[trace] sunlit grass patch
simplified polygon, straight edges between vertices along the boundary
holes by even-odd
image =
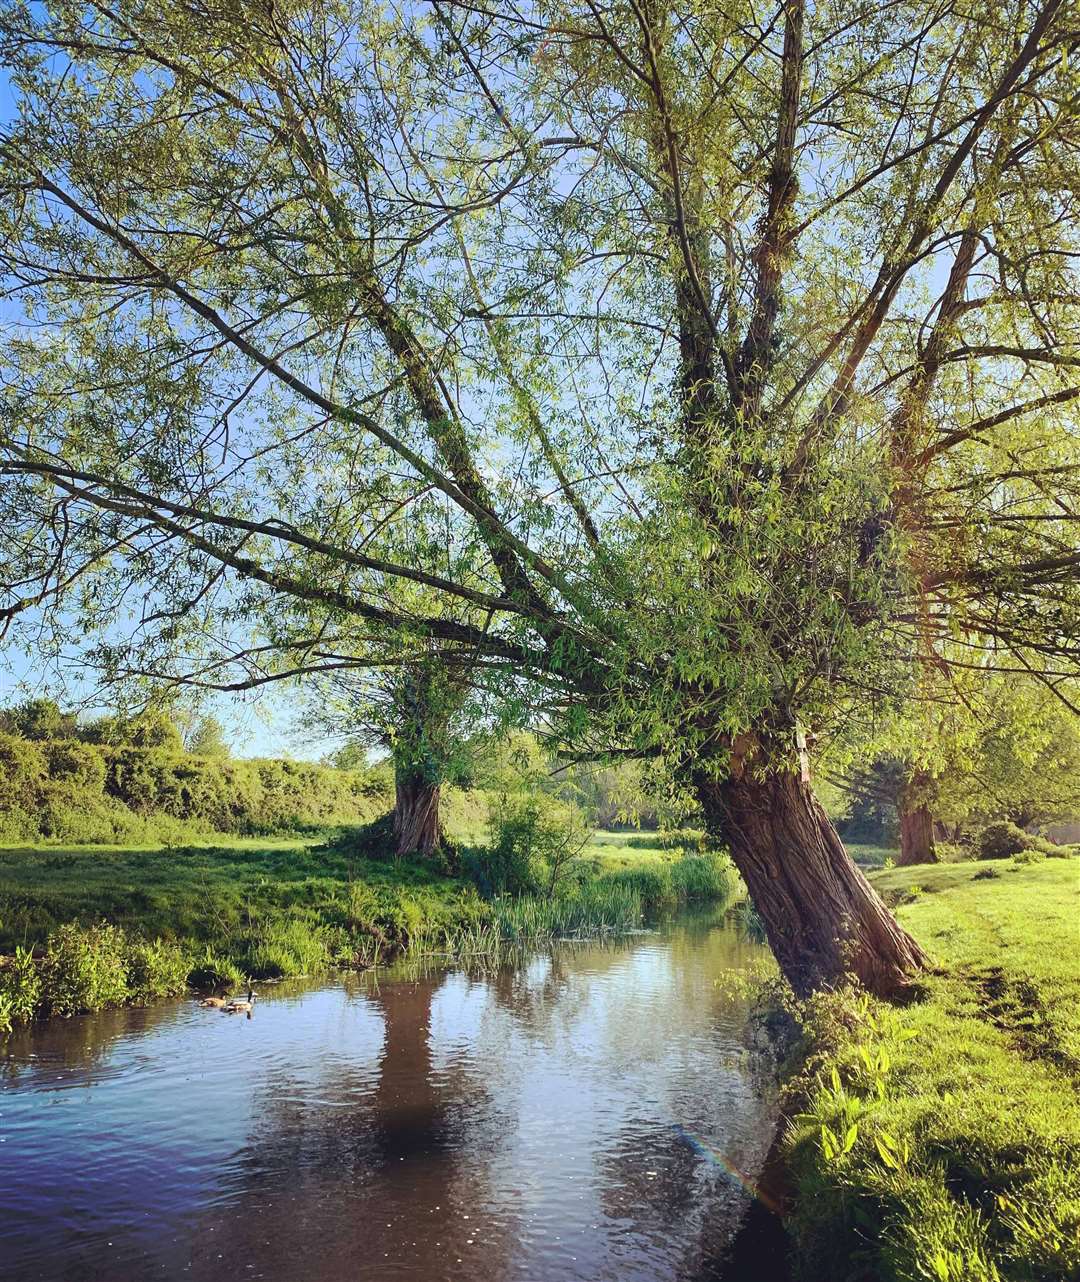
[[[802,1250],[805,1277],[929,1279],[945,1282],[1038,1282],[1080,1276],[1080,975],[1076,960],[1079,869],[1068,862],[1053,861],[1004,869],[998,878],[980,878],[980,864],[894,870],[875,875],[875,884],[898,900],[917,879],[924,893],[899,907],[899,916],[934,956],[943,972],[927,978],[923,998],[899,1011],[848,992],[815,1000],[808,1011],[811,1058],[799,1086],[806,1094],[786,1144],[798,1194],[792,1225]]]

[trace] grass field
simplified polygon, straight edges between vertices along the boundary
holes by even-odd
[[[786,1142],[797,1198],[793,1223],[806,1278],[963,1282],[1039,1282],[1080,1276],[1080,860],[1046,860],[1025,864],[1003,861],[884,870],[871,877],[941,969],[929,978],[919,999],[900,1011],[847,994],[817,1000],[808,1011],[809,1061],[797,1085],[800,1111]]]
[[[0,955],[19,945],[40,945],[53,927],[74,920],[90,922],[102,919],[150,936],[215,940],[240,929],[245,922],[286,910],[330,912],[348,898],[351,886],[361,883],[375,889],[402,891],[448,903],[472,890],[464,880],[440,876],[414,863],[393,863],[351,858],[343,849],[306,840],[230,839],[180,847],[92,845],[66,848],[47,844],[0,850]],[[583,854],[595,874],[644,874],[673,866],[685,851],[655,834],[597,833]]]

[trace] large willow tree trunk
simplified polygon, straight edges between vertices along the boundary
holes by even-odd
[[[426,857],[432,856],[441,845],[442,833],[439,815],[440,785],[425,775],[424,771],[399,767],[395,772],[395,805],[393,826],[396,856],[400,858],[416,854]]]
[[[709,827],[726,841],[764,926],[773,952],[787,980],[798,995],[837,985],[847,973],[855,975],[868,990],[883,998],[901,997],[927,959],[917,943],[895,920],[850,857],[809,785],[808,770],[769,768],[769,759],[756,738],[741,735],[734,747],[729,773],[721,781],[699,776],[694,784]]]

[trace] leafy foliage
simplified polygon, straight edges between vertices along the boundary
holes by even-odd
[[[575,865],[592,835],[578,812],[542,794],[501,795],[491,813],[490,843],[487,848],[473,853],[466,866],[483,893],[489,896],[545,893],[551,897],[562,882],[572,877]]]
[[[92,658],[106,679],[250,688],[304,673],[398,671],[437,657],[509,723],[543,712],[550,733],[583,754],[634,751],[723,768],[730,735],[767,725],[778,757],[795,755],[794,722],[834,725],[867,703],[917,698],[929,664],[1075,670],[1076,326],[1072,275],[1077,112],[1064,4],[1021,2],[1003,26],[987,11],[882,4],[852,26],[837,5],[786,5],[780,55],[748,4],[597,11],[571,3],[543,16],[393,9],[357,0],[272,15],[248,4],[213,11],[135,3],[122,14],[57,1],[6,6],[0,28],[15,104],[3,134],[3,277],[27,316],[8,319],[3,407],[5,582],[23,585],[4,608],[20,640],[43,622],[59,646],[98,638]],[[119,630],[134,592],[149,602],[136,629]]]
[[[565,0],[538,11],[323,0],[299,6],[126,3],[121,12],[68,0],[10,0],[0,17],[13,108],[0,133],[0,272],[7,297],[0,405],[1,617],[11,644],[81,652],[106,684],[257,690],[277,682],[363,671],[392,686],[434,662],[491,725],[535,725],[576,759],[659,759],[677,794],[750,793],[740,761],[768,780],[800,764],[806,728],[820,735],[906,707],[963,707],[963,674],[1028,674],[1058,690],[1080,671],[1077,258],[1080,145],[1074,26],[1067,0],[1014,0],[1010,8],[883,0],[851,17],[849,4],[791,0],[767,23],[749,0],[598,7]],[[823,939],[863,937],[864,972],[898,984],[919,959],[843,862],[770,935],[787,940],[815,913]],[[442,734],[402,728],[392,747],[416,768],[441,768]],[[786,872],[783,858],[731,842],[745,874]],[[793,943],[784,965],[806,983],[838,980],[834,949],[811,976]],[[143,762],[127,763],[131,789],[159,793],[167,785]],[[792,794],[806,833],[824,831],[806,790]],[[867,920],[828,920],[840,885]],[[781,918],[796,893],[758,898]]]
[[[96,746],[73,740],[28,741],[0,735],[0,838],[12,844],[45,839],[110,843],[119,840],[181,839],[207,833],[264,834],[320,831],[329,827],[365,821],[390,804],[382,782],[366,774],[282,760],[229,761],[154,748]]]

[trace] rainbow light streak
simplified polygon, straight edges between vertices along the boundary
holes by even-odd
[[[749,1195],[775,1214],[781,1214],[780,1206],[721,1153],[709,1145],[703,1140],[680,1124],[672,1124],[671,1130],[698,1154],[708,1159],[719,1168],[734,1182],[747,1191]]]

